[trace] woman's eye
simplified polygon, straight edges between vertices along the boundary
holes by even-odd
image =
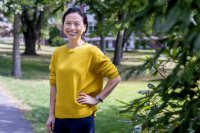
[[[68,25],[72,24],[69,22],[64,23],[67,25]]]
[[[75,23],[75,26],[79,26],[80,24],[79,23]]]

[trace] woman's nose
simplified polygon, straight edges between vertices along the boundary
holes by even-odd
[[[73,24],[72,23],[69,27],[69,29],[75,29],[75,25]]]

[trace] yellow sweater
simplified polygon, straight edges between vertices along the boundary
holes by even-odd
[[[117,77],[119,75],[117,70],[108,57],[103,54],[97,47],[90,44],[85,43],[84,45],[71,49],[67,48],[66,45],[61,46],[56,49],[52,55],[51,62],[49,67],[50,71],[50,75],[49,77],[50,81],[50,85],[56,85],[57,90],[56,94],[55,115],[56,118],[81,118],[89,116],[96,112],[96,106],[92,106],[79,104],[76,100],[78,97],[79,93],[83,92],[89,95],[94,97],[102,91],[103,85],[103,77],[108,77],[109,79]]]

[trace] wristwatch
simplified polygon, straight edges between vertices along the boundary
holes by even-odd
[[[97,100],[103,103],[103,102],[102,98],[98,95],[96,97]]]

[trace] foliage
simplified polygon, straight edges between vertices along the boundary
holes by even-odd
[[[1,2],[3,6],[2,7],[0,3],[0,10],[2,10],[5,12],[14,12],[19,14],[22,16],[20,16],[22,24],[22,32],[24,36],[25,45],[25,47],[26,45],[24,54],[27,55],[36,55],[36,51],[35,47],[36,41],[40,39],[42,32],[41,34],[41,30],[44,24],[44,21],[50,17],[58,11],[61,10],[63,10],[65,6],[66,0],[33,0],[29,1],[25,0],[18,0],[16,1],[12,0],[8,0],[6,1]]]
[[[50,27],[49,30],[49,39],[48,40],[49,44],[52,44],[53,37],[54,38],[60,35],[60,30],[59,32],[58,28],[54,27]]]
[[[133,1],[127,1],[125,2],[121,0],[105,0],[101,1],[85,0],[79,0],[80,3],[85,3],[90,6],[89,7],[89,11],[90,13],[94,13],[97,20],[96,29],[92,35],[108,36],[112,35],[115,39],[116,36],[115,45],[115,51],[114,55],[113,62],[116,66],[119,66],[123,55],[123,49],[125,42],[126,42],[133,31],[133,27],[131,27],[133,23],[133,21],[129,22],[126,22],[127,17],[129,18],[130,15],[133,14],[142,7],[146,5],[147,4],[145,4],[147,0]]]
[[[78,2],[87,4],[90,7],[88,12],[90,13],[94,13],[96,16],[96,18],[99,14],[104,16],[105,20],[105,23],[103,23],[97,22],[96,29],[94,33],[92,34],[99,35],[103,34],[105,36],[109,35],[111,32],[113,36],[116,36],[118,31],[126,28],[130,28],[132,33],[133,31],[134,25],[132,28],[132,25],[134,22],[132,18],[134,13],[135,15],[136,11],[140,10],[146,6],[147,0],[133,1],[124,1],[126,2],[119,0],[105,0],[101,1],[85,0],[78,0]],[[123,19],[119,19],[119,15],[123,15],[124,17]]]
[[[60,46],[65,44],[66,42],[63,37],[57,36],[55,37],[54,37],[51,44],[49,45],[54,46]]]
[[[200,130],[200,92],[199,86],[200,70],[200,33],[199,35],[200,27],[200,2],[196,0],[149,0],[147,6],[143,9],[137,12],[134,16],[135,24],[137,25],[138,31],[144,31],[144,26],[150,17],[154,17],[153,29],[155,36],[163,36],[167,37],[161,42],[167,46],[162,48],[154,57],[146,59],[146,63],[143,65],[143,69],[151,71],[155,75],[159,74],[163,76],[163,80],[156,86],[149,84],[149,89],[145,96],[141,98],[132,101],[128,106],[126,104],[124,112],[130,112],[133,126],[142,125],[142,130],[148,130],[148,132],[174,132],[178,133],[189,132],[199,132]],[[170,63],[176,64],[172,72],[167,76],[165,72],[166,64]]]

